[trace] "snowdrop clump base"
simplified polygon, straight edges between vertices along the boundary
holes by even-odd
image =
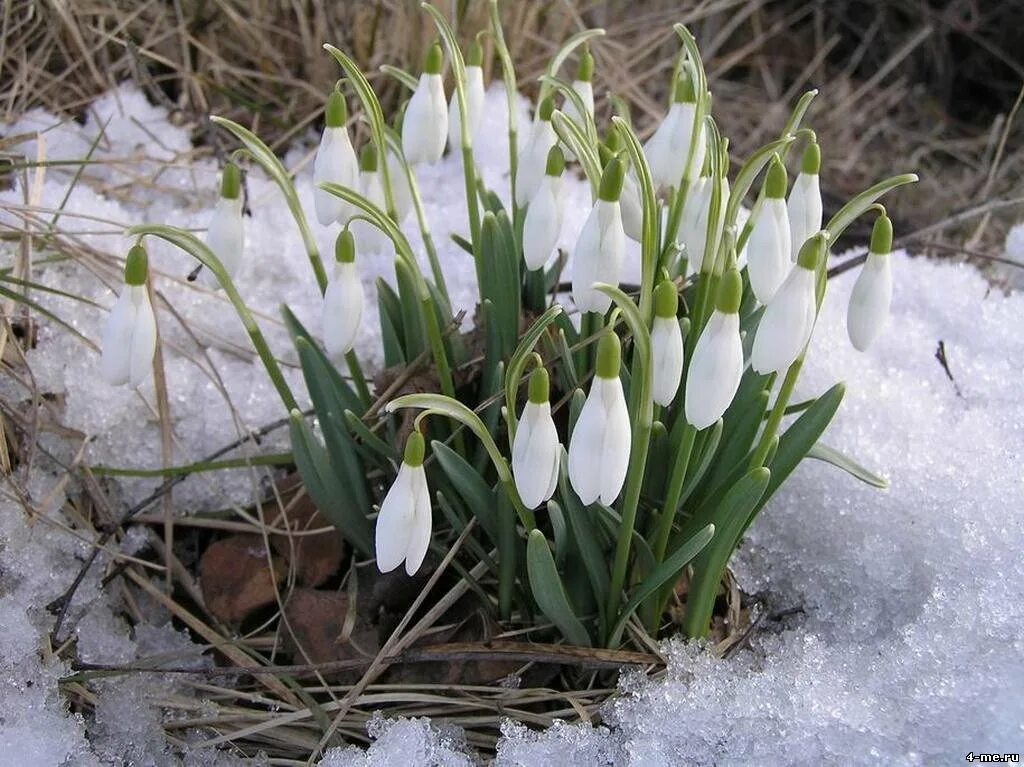
[[[828,252],[855,218],[877,211],[871,254],[849,305],[849,333],[856,348],[867,348],[886,320],[892,291],[889,263],[893,231],[878,198],[916,176],[894,176],[859,194],[824,223],[819,183],[820,151],[813,132],[801,124],[815,92],[801,98],[782,133],[731,174],[727,143],[710,112],[711,97],[696,41],[682,25],[667,117],[644,146],[621,103],[599,133],[593,95],[595,29],[575,35],[557,52],[541,82],[537,112],[520,148],[515,75],[493,1],[490,34],[509,96],[507,207],[479,178],[473,152],[483,93],[480,40],[465,58],[442,14],[424,3],[439,33],[419,76],[385,68],[413,91],[402,114],[390,125],[364,74],[346,53],[327,44],[344,77],[327,99],[324,134],[314,164],[316,226],[342,226],[331,266],[325,264],[291,178],[277,157],[249,129],[223,118],[212,118],[241,143],[224,172],[222,196],[205,242],[184,229],[144,224],[130,230],[140,239],[126,265],[125,309],[112,313],[107,337],[121,348],[103,352],[111,382],[138,383],[140,360],[152,359],[156,341],[147,321],[145,238],[163,238],[195,256],[233,304],[291,420],[292,451],[309,495],[349,542],[355,559],[413,574],[455,559],[490,613],[505,626],[582,646],[618,647],[638,630],[660,637],[673,614],[688,637],[707,636],[723,574],[746,529],[803,458],[814,452],[869,483],[881,482],[845,455],[815,447],[844,397],[841,383],[803,402],[791,402],[827,286]],[[255,163],[277,183],[292,213],[323,299],[321,347],[310,330],[284,309],[313,405],[315,424],[308,421],[231,275],[244,257],[236,168]],[[419,179],[447,147],[461,158],[468,220],[456,240],[476,268],[478,295],[475,329],[461,333],[423,207]],[[377,295],[384,361],[397,384],[374,390],[353,347],[363,314],[360,256],[393,253],[397,290],[379,281]],[[575,162],[591,186],[592,207],[568,262],[556,249],[563,217],[562,179]],[[353,94],[368,129],[357,163],[346,115]],[[639,244],[639,285],[622,284],[629,239]],[[421,234],[429,275],[400,226],[412,214]],[[801,169],[787,197],[786,159],[803,144]],[[741,206],[763,174],[749,221],[740,226]],[[573,54],[579,61],[571,83],[560,72]],[[444,75],[446,60],[454,88],[446,101]]]

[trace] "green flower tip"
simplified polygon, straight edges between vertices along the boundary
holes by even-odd
[[[554,101],[549,95],[541,101],[538,111],[539,118],[543,121],[550,121],[554,110]]]
[[[765,182],[765,197],[775,199],[784,199],[786,195],[788,180],[787,174],[784,166],[778,154],[774,154],[771,160]]]
[[[615,332],[607,328],[598,342],[596,368],[596,376],[606,379],[618,378],[621,358],[621,343]]]
[[[617,125],[613,123],[609,128],[604,142],[608,149],[614,153],[620,151],[624,146],[623,138]]]
[[[588,46],[584,46],[579,62],[576,75],[576,81],[587,82],[592,81],[594,66],[594,60]]]
[[[359,166],[361,172],[376,172],[378,168],[377,148],[371,143],[363,147],[360,154]]]
[[[325,123],[328,128],[334,128],[343,127],[347,119],[347,105],[344,97],[338,90],[334,90],[330,95],[325,106]]]
[[[612,159],[604,169],[600,185],[599,198],[606,201],[613,202],[618,201],[620,196],[624,180],[625,167],[621,161],[617,159]]]
[[[742,279],[738,270],[734,267],[724,272],[719,285],[716,304],[716,308],[722,313],[731,314],[738,313],[742,297],[743,288]]]
[[[239,168],[234,162],[228,162],[225,166],[222,173],[221,186],[220,194],[222,198],[231,199],[238,199],[241,193],[241,173]]]
[[[654,293],[654,303],[655,313],[657,317],[670,318],[675,318],[678,307],[678,295],[675,284],[670,280],[664,279],[657,286]]]
[[[355,259],[355,248],[354,239],[352,234],[347,226],[340,232],[336,241],[335,250],[336,260],[341,263],[353,263]]]
[[[696,99],[695,88],[688,68],[684,65],[681,69],[675,84],[673,99],[675,103],[696,103]]]
[[[549,373],[542,367],[537,367],[531,374],[528,386],[528,394],[529,402],[536,404],[542,404],[549,401]]]
[[[821,159],[820,147],[817,142],[812,141],[806,148],[803,155],[802,160],[801,172],[808,175],[817,175],[820,169]]]
[[[599,163],[603,169],[611,160],[615,158],[615,152],[604,143],[599,143],[597,146]]]
[[[423,436],[418,430],[414,429],[410,434],[407,440],[404,453],[404,463],[412,467],[418,467],[422,465],[425,457],[425,442]]]
[[[144,247],[140,244],[136,244],[130,250],[126,258],[124,278],[127,285],[136,286],[140,286],[145,284],[148,272],[148,256]]]
[[[429,74],[440,74],[443,66],[443,52],[439,43],[435,41],[429,49],[425,59],[424,68],[424,73]]]
[[[883,213],[879,215],[874,224],[870,244],[870,251],[875,254],[881,255],[885,255],[890,253],[892,249],[893,231],[892,223],[889,217]]]
[[[466,59],[466,65],[479,67],[482,66],[483,56],[483,50],[478,40],[474,40],[469,47]]]
[[[562,175],[565,167],[565,161],[564,154],[557,144],[549,150],[547,158],[545,174],[549,176],[553,176],[557,177]]]
[[[823,257],[827,246],[826,234],[823,232],[818,232],[808,239],[802,246],[799,252],[797,262],[800,267],[811,271],[815,270]]]

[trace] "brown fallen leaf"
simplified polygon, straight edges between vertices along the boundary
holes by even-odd
[[[375,628],[357,616],[351,631],[347,633],[345,623],[349,613],[348,595],[342,592],[297,587],[291,594],[284,608],[287,628],[284,632],[286,647],[292,654],[296,663],[320,664],[335,661],[358,659],[372,659],[380,649]],[[348,672],[333,672],[329,675],[332,680],[343,682],[348,677],[358,678],[359,673],[358,669]]]
[[[284,561],[275,555],[268,564],[262,537],[250,534],[230,535],[211,544],[202,555],[199,568],[200,584],[206,606],[219,619],[230,624],[239,625],[250,613],[275,601],[275,587],[283,578],[286,572]]]
[[[299,532],[327,528],[324,532],[313,535],[304,535],[292,537],[282,534],[270,536],[273,550],[287,561],[294,570],[299,583],[311,587],[319,586],[339,571],[345,551],[343,539],[339,532],[331,526],[307,496],[298,500],[287,509],[287,520],[289,529]],[[279,514],[269,523],[274,527],[283,527]]]

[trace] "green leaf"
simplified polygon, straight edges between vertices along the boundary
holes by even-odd
[[[393,446],[378,436],[351,410],[345,409],[344,414],[345,422],[352,433],[368,448],[386,461],[401,462],[402,456]]]
[[[403,344],[406,360],[413,360],[423,352],[426,347],[426,339],[423,321],[413,275],[404,260],[399,258],[395,260],[396,281],[398,286],[399,304],[402,316],[402,326],[404,331]]]
[[[381,72],[391,77],[411,91],[416,91],[419,82],[415,76],[405,70],[395,66],[384,64],[378,68]]]
[[[873,487],[880,489],[888,489],[890,485],[888,480],[873,473],[842,452],[817,441],[808,452],[806,457],[823,461],[831,464],[845,471],[852,476]]]
[[[496,500],[494,491],[488,486],[468,462],[443,443],[435,440],[431,444],[431,449],[439,464],[468,508],[471,514],[476,517],[487,534],[497,546],[499,540],[499,530],[496,514]]]
[[[835,243],[850,224],[871,207],[880,197],[899,186],[917,182],[919,177],[912,172],[891,177],[871,187],[853,198],[833,216],[825,227],[829,234],[831,244]]]
[[[527,561],[528,577],[533,595],[541,610],[573,645],[587,647],[592,645],[591,638],[571,607],[546,539],[541,531],[535,529],[529,533],[527,548]]]
[[[550,307],[536,319],[520,340],[519,344],[509,359],[508,370],[505,380],[505,405],[508,409],[509,433],[509,439],[510,445],[514,438],[517,421],[516,412],[517,394],[525,367],[538,341],[547,328],[563,311],[562,307],[556,304]]]
[[[401,324],[401,305],[398,299],[382,279],[378,278],[377,282],[378,292],[378,313],[381,329],[385,368],[406,364],[407,360],[403,346],[404,330]],[[388,289],[386,293],[381,287]],[[390,304],[393,298],[394,304]]]
[[[550,60],[546,73],[549,77],[556,77],[561,67],[575,49],[589,40],[604,35],[606,30],[599,28],[594,28],[579,32],[571,37],[564,43]],[[550,86],[545,86],[543,79],[538,97],[538,104],[549,94]]]
[[[680,496],[680,503],[685,502],[706,473],[714,459],[722,436],[724,425],[723,419],[720,418],[710,429],[700,432],[704,439],[700,462],[694,469],[691,461],[691,470],[687,474]]]
[[[471,243],[461,236],[454,232],[450,234],[450,236],[453,242],[471,256],[474,256],[472,245]]]

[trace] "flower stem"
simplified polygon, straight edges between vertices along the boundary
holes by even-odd
[[[771,449],[772,441],[777,433],[801,370],[805,355],[801,354],[788,369],[761,437],[750,463],[750,468],[762,467]]]

